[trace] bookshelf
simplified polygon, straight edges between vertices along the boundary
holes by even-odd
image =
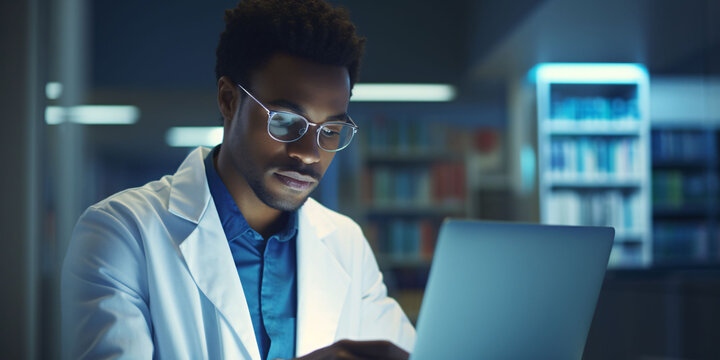
[[[718,155],[720,151],[720,130],[703,122],[679,121],[653,125],[651,136],[652,174],[653,224],[654,243],[653,256],[655,263],[665,265],[683,265],[716,264],[720,263],[720,225],[718,202],[720,195],[718,188],[718,180],[720,176],[718,169]]]
[[[617,231],[609,263],[610,267],[641,267],[650,265],[652,258],[652,234],[650,204],[649,120],[648,116],[649,94],[648,74],[643,67],[635,64],[539,64],[532,72],[536,84],[538,145],[538,179],[541,222],[550,224],[612,226]]]
[[[365,234],[374,249],[383,268],[414,267],[428,267],[432,256],[439,227],[443,219],[450,216],[463,217],[467,214],[467,186],[464,147],[467,142],[467,134],[445,123],[419,119],[389,119],[378,115],[365,122],[362,155],[361,209]]]
[[[396,298],[412,321],[416,320],[431,263],[438,231],[443,220],[448,217],[473,217],[479,212],[474,197],[480,188],[491,187],[503,188],[507,178],[502,176],[502,117],[476,104],[414,104],[410,107],[404,104],[390,104],[383,106],[368,106],[354,109],[354,117],[361,127],[358,137],[358,150],[345,154],[355,156],[346,162],[352,163],[356,180],[354,189],[345,189],[345,193],[355,193],[344,203],[348,205],[344,211],[358,221],[375,254],[391,295]]]

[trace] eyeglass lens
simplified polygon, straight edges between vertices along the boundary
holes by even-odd
[[[268,125],[268,129],[271,135],[276,139],[280,141],[287,142],[295,141],[302,137],[307,131],[308,125],[305,119],[295,114],[284,112],[275,112],[270,115]],[[328,151],[335,151],[346,147],[350,142],[354,134],[354,129],[350,124],[334,123],[324,123],[318,128],[317,140],[320,147]]]
[[[269,129],[271,134],[280,141],[294,141],[300,138],[307,131],[306,127],[307,125],[303,119],[294,114],[281,112],[274,112],[269,119]]]

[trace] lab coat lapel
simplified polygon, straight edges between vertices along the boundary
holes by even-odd
[[[201,148],[192,152],[181,166],[173,178],[169,207],[171,212],[190,221],[197,223],[197,227],[179,245],[180,251],[197,286],[217,309],[230,325],[249,355],[254,359],[260,359],[259,353],[249,311],[244,294],[222,225],[208,188],[203,161],[209,150]],[[224,341],[227,347],[229,342]]]
[[[296,355],[304,355],[318,348],[329,345],[334,341],[337,330],[339,320],[350,284],[349,276],[325,241],[336,229],[326,220],[327,216],[313,199],[309,199],[299,211],[299,228],[297,240],[297,264],[298,293]]]

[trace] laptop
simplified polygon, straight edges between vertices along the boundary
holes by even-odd
[[[445,220],[441,227],[417,325],[417,341],[410,360],[443,359],[581,359],[607,265],[614,236],[614,228],[607,227],[562,226],[457,220]]]

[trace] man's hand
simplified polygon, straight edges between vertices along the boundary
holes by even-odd
[[[363,341],[341,340],[327,347],[315,351],[295,360],[360,360],[369,359],[392,360],[406,360],[410,357],[408,353],[394,344],[388,341]]]

